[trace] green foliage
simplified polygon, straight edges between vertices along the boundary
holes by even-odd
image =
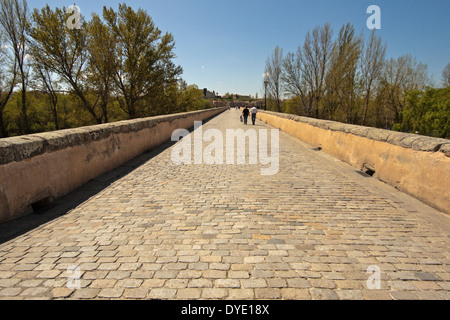
[[[3,62],[5,55],[0,49],[0,136],[1,137],[71,128],[139,117],[144,117],[203,109],[212,107],[212,102],[203,98],[203,92],[194,85],[188,85],[180,79],[182,68],[173,62],[175,43],[172,34],[161,32],[146,11],[141,9],[135,10],[125,4],[120,4],[117,11],[112,8],[103,7],[102,16],[94,13],[88,22],[82,17],[81,29],[70,29],[66,27],[67,14],[65,8],[52,8],[47,5],[41,9],[33,11],[27,24],[26,36],[29,55],[30,80],[26,91],[21,88],[14,76],[15,65],[14,61],[8,65]],[[16,90],[8,97],[8,84],[11,80]],[[1,49],[4,49],[2,36],[0,38]]]
[[[415,90],[407,92],[406,97],[406,106],[402,111],[402,122],[394,124],[394,129],[403,131],[444,138],[450,138],[450,87],[440,89],[429,89],[425,91]]]
[[[294,96],[293,98],[283,101],[281,108],[285,113],[300,115],[304,116],[303,111],[301,107],[301,102],[299,97],[298,96]]]
[[[179,98],[179,106],[182,110],[187,111],[192,111],[205,109],[211,107],[211,102],[203,98],[203,94],[201,90],[195,85],[188,85],[184,90],[180,91]]]
[[[174,49],[175,45],[173,36],[169,33],[163,34],[155,25],[151,17],[142,9],[136,11],[124,4],[120,4],[118,12],[104,7],[103,16],[106,23],[104,27],[108,30],[115,41],[110,41],[117,58],[113,63],[116,67],[113,73],[116,89],[120,96],[118,100],[122,109],[132,118],[146,116],[146,102],[153,101],[152,96],[164,96],[164,90],[170,90],[182,71],[181,67],[175,65],[171,60],[175,58]]]
[[[298,47],[296,52],[289,52],[285,57],[282,64],[281,87],[290,98],[282,103],[281,112],[293,113],[299,115],[399,131],[413,132],[438,137],[449,138],[449,89],[430,89],[432,83],[428,75],[427,66],[407,53],[396,58],[386,58],[386,45],[382,44],[381,38],[374,29],[366,42],[363,33],[357,35],[353,26],[348,23],[342,26],[338,34],[333,38],[333,32],[329,24],[314,28],[312,34],[307,32],[303,45]],[[450,62],[443,72],[443,85],[447,86],[450,73]],[[267,109],[279,111],[269,104]]]

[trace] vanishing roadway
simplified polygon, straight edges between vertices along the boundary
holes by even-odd
[[[2,226],[3,237],[8,231],[12,235],[0,244],[0,298],[15,299],[232,299],[450,299],[450,220],[448,216],[371,177],[362,175],[354,168],[323,153],[284,133],[279,131],[279,172],[274,175],[260,175],[261,164],[175,164],[171,159],[172,143],[148,153],[94,181],[61,200],[47,213],[32,216]],[[239,110],[229,110],[203,124],[203,132],[209,128],[220,129],[225,137],[226,129],[272,129],[258,120],[255,126],[244,126],[239,120]],[[23,228],[22,232],[14,233],[16,228]]]

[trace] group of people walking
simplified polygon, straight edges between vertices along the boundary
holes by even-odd
[[[251,114],[251,116],[252,124],[255,125],[256,117],[256,113],[257,115],[258,109],[255,107],[253,107],[250,111],[247,106],[246,106],[243,111],[241,117],[241,121],[243,121],[246,126],[247,124],[247,120],[250,114]]]

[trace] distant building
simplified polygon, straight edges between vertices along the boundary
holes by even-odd
[[[251,96],[249,95],[243,95],[235,94],[234,97],[234,99],[251,99]]]
[[[203,94],[205,99],[213,99],[217,96],[216,95],[214,91],[212,92],[208,91],[207,88],[204,88],[203,90]]]

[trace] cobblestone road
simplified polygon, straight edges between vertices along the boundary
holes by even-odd
[[[450,299],[449,217],[371,177],[362,176],[353,168],[320,152],[280,131],[279,174],[264,176],[260,174],[261,164],[226,165],[175,165],[170,157],[174,145],[146,159],[144,163],[117,179],[108,180],[115,172],[95,181],[100,184],[106,181],[108,185],[67,212],[61,205],[51,210],[64,211],[53,219],[0,244],[0,298],[15,299],[232,299]],[[209,128],[220,129],[224,135],[227,128],[270,129],[268,125],[257,121],[255,126],[245,126],[239,122],[239,111],[229,110],[204,124],[203,132]],[[79,197],[81,190],[65,198],[65,202]],[[367,273],[369,267],[380,273]]]

